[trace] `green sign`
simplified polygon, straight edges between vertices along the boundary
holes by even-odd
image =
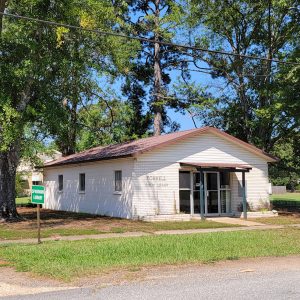
[[[35,204],[44,204],[45,192],[45,187],[43,186],[37,185],[33,185],[32,187],[31,202]]]

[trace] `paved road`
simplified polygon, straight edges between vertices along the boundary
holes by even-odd
[[[147,278],[141,281],[128,283],[122,285],[112,286],[101,288],[100,285],[87,288],[77,288],[69,290],[56,292],[44,293],[33,295],[10,297],[4,299],[73,299],[111,299],[115,300],[124,299],[128,300],[141,299],[153,299],[157,300],[162,299],[220,299],[224,300],[228,299],[232,300],[237,299],[261,299],[266,300],[273,299],[300,299],[300,256],[295,256],[286,258],[269,258],[227,262],[204,266],[192,266],[172,268],[166,271],[157,270],[152,274],[148,274]]]

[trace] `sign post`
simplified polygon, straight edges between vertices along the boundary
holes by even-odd
[[[31,201],[33,204],[37,204],[37,222],[38,232],[37,236],[38,240],[38,244],[42,243],[41,242],[40,235],[40,208],[41,204],[44,204],[45,193],[45,189],[44,186],[37,185],[33,185],[32,188]]]

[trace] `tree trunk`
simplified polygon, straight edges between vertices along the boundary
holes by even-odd
[[[0,0],[0,12],[2,12],[3,13],[6,7],[7,1],[8,0]],[[1,15],[0,18],[0,36],[2,32],[3,22],[3,15]]]
[[[16,196],[15,188],[16,172],[19,161],[19,144],[16,143],[10,147],[7,151],[1,153],[0,156],[0,215],[0,219],[8,221],[15,221],[20,219],[20,218],[17,212],[15,200]]]
[[[2,153],[1,151],[0,156],[0,220],[3,219],[4,219],[4,211],[6,211],[5,206],[6,208],[6,203],[7,187],[6,183],[5,178],[7,167],[7,161],[5,153]]]
[[[153,105],[154,115],[154,135],[157,136],[161,134],[162,130],[162,114],[161,93],[161,85],[162,77],[161,64],[160,60],[161,60],[160,54],[161,50],[160,45],[159,43],[155,43],[154,46],[154,101]],[[159,9],[160,4],[160,0],[155,0],[155,28],[154,39],[155,41],[159,41],[159,34],[157,29],[159,28],[159,23],[160,7]]]

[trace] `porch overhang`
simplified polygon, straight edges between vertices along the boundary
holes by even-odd
[[[252,168],[251,166],[246,164],[230,163],[222,163],[217,162],[213,163],[201,162],[180,162],[181,167],[182,166],[193,167],[202,171],[218,171],[237,172],[249,172]]]
[[[246,164],[230,163],[220,163],[216,162],[212,163],[202,162],[180,162],[180,165],[183,166],[193,167],[197,169],[200,173],[200,185],[199,189],[200,195],[200,209],[201,219],[204,219],[204,171],[214,171],[221,172],[219,171],[232,172],[242,172],[242,178],[243,202],[243,211],[244,219],[247,219],[247,201],[246,197],[245,178],[245,173],[250,171],[252,168],[251,166]]]

